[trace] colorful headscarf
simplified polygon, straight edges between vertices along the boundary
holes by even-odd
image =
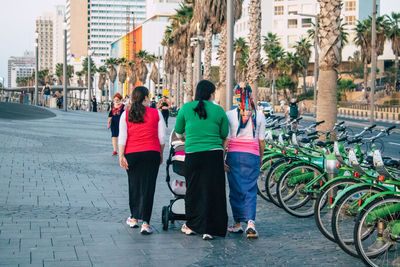
[[[252,94],[252,90],[250,86],[242,84],[238,84],[235,88],[235,92],[238,106],[238,116],[239,126],[236,135],[237,136],[242,128],[245,128],[250,118],[251,121],[253,134],[253,138],[255,137],[256,123],[256,109],[253,101]],[[244,116],[246,111],[247,112],[250,111],[250,116],[248,117]]]

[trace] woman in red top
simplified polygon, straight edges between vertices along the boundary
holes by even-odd
[[[162,161],[163,152],[165,144],[165,134],[166,128],[165,123],[161,114],[157,109],[148,107],[150,103],[149,92],[146,87],[140,86],[133,89],[130,109],[125,112],[121,115],[118,143],[119,147],[120,163],[121,167],[127,170],[129,186],[129,203],[131,215],[126,222],[132,228],[139,227],[138,220],[143,220],[141,231],[142,234],[151,234],[152,230],[149,224],[152,211],[155,188],[159,167]]]

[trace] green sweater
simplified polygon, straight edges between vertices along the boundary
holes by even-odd
[[[207,119],[200,119],[198,115],[194,110],[199,101],[193,101],[183,105],[178,114],[175,127],[175,132],[179,134],[186,133],[186,142],[185,140],[186,153],[200,152],[223,148],[222,141],[227,137],[229,130],[229,122],[225,112],[220,106],[208,101],[204,101],[205,107],[207,114]]]

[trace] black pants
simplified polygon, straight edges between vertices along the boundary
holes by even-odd
[[[187,220],[187,226],[198,234],[210,234],[224,237],[226,235],[228,218],[227,214],[225,184],[225,174],[223,162],[223,153],[221,149],[214,151],[210,151],[191,153],[186,154],[185,161],[185,176],[187,184],[187,190],[185,198],[185,209]]]
[[[169,111],[168,109],[165,109],[161,111],[162,114],[165,122],[167,127],[168,125]]]
[[[127,154],[125,156],[127,160],[129,169],[127,171],[128,175],[129,193],[129,204],[131,213],[131,217],[137,219],[145,221],[149,223],[150,221],[153,205],[156,182],[160,163],[160,153],[155,151],[146,151],[144,152],[139,152]]]

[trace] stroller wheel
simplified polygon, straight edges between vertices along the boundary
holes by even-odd
[[[168,230],[169,218],[169,210],[168,206],[164,206],[162,209],[162,218],[163,230],[167,231]]]

